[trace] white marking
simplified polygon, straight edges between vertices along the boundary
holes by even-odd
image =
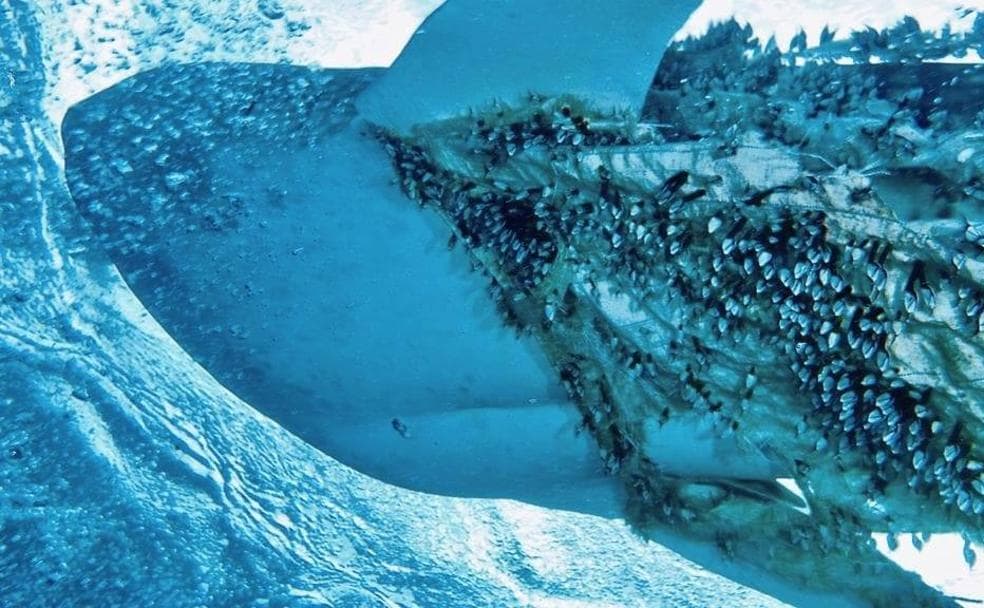
[[[795,509],[807,515],[811,515],[811,508],[805,494],[793,478],[777,478],[775,481],[802,500],[803,506],[801,507],[792,507]]]

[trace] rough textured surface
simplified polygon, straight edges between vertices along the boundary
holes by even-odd
[[[628,125],[617,117],[593,116],[572,99],[539,99],[433,125],[410,140],[387,143],[407,192],[424,205],[437,207],[482,264],[507,321],[540,338],[608,460],[635,493],[640,527],[668,524],[716,539],[724,550],[819,588],[851,587],[878,605],[893,605],[916,594],[922,604],[946,604],[947,600],[909,578],[874,551],[871,531],[960,531],[978,542],[984,510],[982,384],[984,366],[981,226],[967,216],[979,209],[979,98],[967,99],[953,83],[976,79],[977,66],[951,69],[935,99],[922,104],[922,89],[902,95],[909,69],[875,87],[868,67],[843,68],[826,62],[842,48],[856,59],[885,46],[901,56],[921,48],[941,56],[978,46],[984,30],[942,41],[907,23],[891,31],[861,33],[853,46],[811,50],[825,60],[812,62],[805,46],[786,55],[749,41],[751,32],[728,23],[670,53],[656,82],[650,114],[679,112],[665,125]],[[680,418],[698,419],[721,436],[736,436],[752,458],[761,454],[805,490],[811,517],[791,508],[797,503],[763,479],[750,484],[667,471],[650,451],[652,429]],[[907,218],[912,185],[925,183],[936,192],[931,218]],[[731,64],[711,53],[717,44]],[[790,68],[804,56],[806,67]]]

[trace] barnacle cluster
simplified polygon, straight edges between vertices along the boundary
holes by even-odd
[[[381,134],[408,195],[439,211],[491,280],[493,296],[510,324],[537,336],[597,440],[607,469],[624,477],[643,521],[656,518],[710,534],[727,554],[765,552],[769,568],[810,577],[776,547],[847,551],[870,574],[891,578],[872,555],[870,532],[959,530],[978,541],[984,525],[984,343],[979,335],[984,321],[984,229],[976,218],[952,217],[954,211],[973,210],[982,173],[974,121],[918,111],[922,93],[892,97],[893,84],[876,86],[862,68],[844,78],[844,67],[816,61],[805,71],[795,57],[811,55],[801,40],[785,55],[771,46],[757,53],[731,53],[735,66],[698,69],[708,50],[730,40],[748,45],[749,31],[727,25],[673,50],[655,81],[648,113],[663,125],[593,115],[571,100],[531,98],[525,107],[502,107],[422,128],[407,140]],[[647,453],[645,421],[664,423],[676,416],[697,416],[722,436],[733,436],[766,455],[809,491],[810,519],[762,506],[777,495],[764,483],[711,483],[664,474]],[[930,221],[907,221],[891,199],[891,182],[903,178],[932,182],[937,194],[926,203],[950,208]],[[876,603],[893,601],[871,580],[856,585]],[[740,532],[752,520],[768,540],[759,544]],[[776,113],[795,113],[797,133],[783,127]],[[909,23],[899,49],[919,42]],[[872,183],[871,166],[884,170],[882,187]],[[901,155],[899,136],[913,146]],[[845,144],[830,145],[831,131]]]
[[[803,160],[825,171],[842,165],[863,172],[887,173],[918,172],[932,182],[933,210],[937,217],[981,216],[979,204],[984,198],[984,156],[975,152],[984,124],[984,111],[978,94],[984,84],[984,64],[945,61],[984,50],[984,15],[977,13],[972,30],[958,34],[922,31],[915,19],[908,18],[891,29],[857,31],[844,40],[837,40],[825,29],[819,45],[807,48],[802,32],[792,39],[789,52],[780,52],[771,38],[763,47],[750,28],[731,21],[715,25],[703,37],[681,41],[671,46],[654,80],[643,116],[662,126],[661,133],[670,141],[687,141],[709,137],[720,138],[723,152],[735,148],[752,133],[761,140],[780,143],[812,155]]]

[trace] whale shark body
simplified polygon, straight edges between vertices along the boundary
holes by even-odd
[[[779,52],[732,23],[671,48],[654,82],[659,59],[696,4],[619,2],[587,7],[541,2],[450,2],[427,19],[391,69],[322,72],[276,66],[177,66],[141,75],[74,107],[65,120],[66,168],[74,199],[128,282],[158,321],[222,383],[311,444],[366,473],[410,489],[453,495],[514,498],[553,507],[630,519],[640,532],[670,543],[676,533],[812,590],[844,589],[874,606],[915,599],[924,606],[953,603],[877,553],[870,533],[958,531],[978,542],[984,513],[983,395],[984,233],[978,216],[982,169],[975,101],[957,95],[912,93],[909,71],[873,82],[871,68],[836,66],[820,56],[864,52],[863,44]],[[907,33],[897,52],[973,42]],[[195,79],[228,81],[223,100],[194,101]],[[928,192],[939,211],[927,215],[913,199]],[[977,83],[970,68],[955,68],[949,76]],[[826,91],[804,103],[801,91]]]

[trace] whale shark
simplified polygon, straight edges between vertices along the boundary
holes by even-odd
[[[870,532],[959,531],[976,540],[984,505],[981,457],[980,227],[971,215],[980,165],[973,149],[980,129],[952,121],[970,111],[915,96],[900,78],[880,90],[862,69],[842,70],[821,61],[797,70],[813,50],[803,47],[784,55],[741,28],[720,27],[703,38],[668,46],[697,3],[616,3],[558,8],[554,2],[447,2],[424,22],[392,67],[382,70],[309,70],[279,66],[207,65],[170,67],[137,76],[70,109],[63,126],[69,186],[77,205],[135,293],[167,331],[225,386],[317,448],[378,479],[423,492],[512,499],[631,520],[640,532],[671,543],[671,530],[813,590],[848,589],[874,606],[914,597],[927,606],[955,604],[876,553]],[[929,219],[899,217],[912,183],[928,184],[942,211]],[[839,53],[877,52],[896,35],[918,51],[938,39],[895,31],[862,37]],[[222,100],[195,101],[195,79],[228,82]],[[833,90],[809,109],[783,88]]]

